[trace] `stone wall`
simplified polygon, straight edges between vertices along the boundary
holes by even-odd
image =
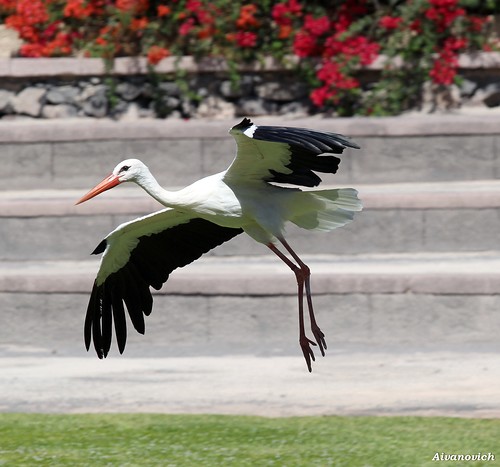
[[[176,78],[174,61],[164,60],[157,69],[158,75],[150,74],[143,59],[118,59],[113,70],[107,72],[99,59],[0,59],[0,118],[77,118],[81,117],[127,119],[154,118],[230,118],[243,116],[284,115],[290,117],[304,117],[316,111],[309,103],[307,86],[298,79],[295,73],[271,62],[243,70],[239,86],[233,85],[223,62],[217,61],[195,63],[187,57],[180,66],[186,71],[184,79]],[[500,54],[491,53],[460,57],[462,82],[444,91],[427,86],[420,112],[500,109]],[[365,82],[375,79],[382,68],[380,62],[370,67],[362,78]]]
[[[276,115],[290,114],[304,116],[313,111],[307,97],[306,86],[287,77],[273,72],[272,74],[248,74],[243,77],[241,85],[235,88],[227,77],[213,74],[203,74],[188,78],[185,83],[180,83],[174,78],[166,78],[156,84],[153,77],[137,75],[116,77],[93,76],[69,80],[64,78],[7,80],[0,84],[0,117],[10,119],[21,116],[36,118],[63,118],[86,117],[101,118],[105,117],[130,119],[145,118],[230,118],[235,116]]]

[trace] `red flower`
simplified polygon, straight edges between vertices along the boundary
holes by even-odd
[[[437,7],[449,8],[454,7],[458,4],[458,0],[429,0],[429,3]]]
[[[325,104],[325,102],[333,98],[336,94],[336,92],[327,86],[323,86],[313,90],[310,95],[311,100],[316,106],[321,107]]]
[[[329,31],[330,27],[330,23],[329,19],[325,16],[316,19],[311,15],[307,15],[305,18],[304,29],[311,33],[312,35],[316,36],[320,36],[324,34]]]
[[[49,16],[44,3],[40,0],[19,0],[16,7],[17,13],[23,20],[24,24],[31,25],[40,24],[49,21]]]
[[[187,0],[186,5],[186,9],[191,12],[196,12],[202,8],[202,2],[198,0]]]
[[[0,0],[0,7],[5,11],[14,11],[16,7],[17,1],[18,0]]]
[[[445,47],[439,54],[439,55],[434,62],[433,68],[430,70],[429,74],[435,84],[451,85],[455,78],[458,66],[458,59],[456,51],[454,48],[457,43],[451,40],[446,48],[446,42]]]
[[[171,9],[169,6],[163,5],[158,5],[157,8],[157,13],[159,17],[161,17],[169,15],[171,13]]]
[[[79,19],[84,19],[93,14],[101,13],[101,8],[96,4],[99,3],[94,1],[78,0],[68,0],[64,8],[63,13],[65,17],[71,17]]]
[[[352,89],[358,86],[359,82],[354,78],[346,76],[341,70],[339,64],[333,61],[329,61],[324,64],[319,70],[316,76],[327,85],[333,88],[342,89]]]
[[[171,52],[167,49],[159,46],[153,45],[148,51],[147,56],[148,62],[154,65],[158,64],[161,60],[169,56]]]
[[[335,30],[338,32],[344,32],[348,29],[355,19],[356,19],[367,13],[366,0],[346,0],[339,8],[337,18],[334,24]]]
[[[258,35],[253,32],[245,31],[240,31],[236,33],[236,41],[239,46],[244,48],[248,48],[255,47],[255,46],[257,42],[257,36]]]
[[[214,35],[215,31],[213,25],[209,23],[204,26],[198,31],[197,36],[200,39],[206,39],[210,38]]]
[[[72,41],[70,35],[62,32],[58,32],[52,40],[47,43],[45,50],[48,56],[63,55],[69,55],[71,52]]]
[[[467,39],[463,38],[453,37],[449,37],[445,40],[443,49],[450,51],[457,51],[461,49],[463,49],[467,47],[468,43]]]
[[[290,25],[292,21],[291,20],[288,9],[285,3],[281,3],[274,5],[271,15],[275,22],[279,25]]]
[[[116,0],[116,8],[122,11],[132,13],[132,14],[143,13],[148,9],[149,4],[149,0]]]
[[[333,57],[341,55],[349,57],[357,57],[362,65],[368,65],[374,61],[378,54],[380,49],[380,45],[374,42],[369,41],[365,36],[359,36],[349,37],[344,40],[340,40],[341,35],[335,35],[328,38],[325,42],[325,50],[324,55],[328,57]]]
[[[401,17],[383,16],[380,20],[379,22],[380,26],[388,30],[390,30],[397,29],[403,20]]]
[[[443,47],[435,61],[432,68],[429,73],[434,83],[444,85],[451,85],[454,81],[458,67],[458,57],[457,55],[459,51],[466,48],[468,44],[467,38],[449,37],[444,42]]]
[[[435,23],[438,32],[445,32],[459,16],[465,16],[465,10],[461,8],[458,8],[458,0],[429,0],[429,3],[433,6],[425,11],[426,18]]]
[[[147,18],[146,17],[142,17],[140,18],[136,18],[132,19],[130,26],[130,30],[135,31],[143,31],[147,26],[149,22]]]
[[[439,59],[435,61],[435,62],[429,74],[433,82],[437,84],[445,85],[449,85],[453,84],[456,73],[456,68],[445,61],[446,60]]]
[[[309,34],[305,32],[300,32],[296,34],[293,45],[294,52],[297,56],[302,57],[318,56],[320,49],[318,46],[315,38]]]
[[[108,40],[101,36],[100,36],[95,39],[96,44],[97,44],[101,46],[106,46],[108,44]]]
[[[302,7],[298,0],[289,0],[284,3],[279,3],[273,6],[271,14],[272,17],[277,24],[281,26],[291,26],[293,18],[301,16],[302,12]]]
[[[280,25],[279,28],[278,38],[281,39],[287,39],[292,33],[292,27],[289,25]]]
[[[43,48],[43,46],[39,44],[23,44],[20,49],[20,55],[26,57],[37,58],[45,56]]]
[[[413,32],[421,33],[422,31],[421,24],[421,20],[419,19],[415,19],[415,20],[411,22],[409,26],[410,30],[415,31]]]
[[[470,30],[473,32],[481,32],[484,26],[484,24],[489,20],[486,18],[484,18],[476,16],[469,16],[468,18]]]
[[[257,11],[257,7],[253,4],[249,4],[241,7],[240,15],[236,22],[237,27],[243,29],[251,27],[257,27],[259,24],[258,20],[254,16]]]
[[[181,36],[185,36],[189,34],[190,31],[194,28],[194,24],[195,22],[194,18],[188,18],[187,20],[183,22],[179,28],[179,33]]]

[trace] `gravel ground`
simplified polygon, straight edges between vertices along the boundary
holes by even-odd
[[[242,355],[232,356],[157,358],[112,357],[100,362],[93,355],[75,356],[48,355],[35,349],[10,347],[0,350],[0,412],[82,413],[87,412],[129,412],[249,414],[267,416],[320,415],[435,415],[490,418],[500,416],[500,354],[496,351],[446,351],[404,352],[337,349],[316,361],[312,375],[308,373],[301,356],[258,357]]]

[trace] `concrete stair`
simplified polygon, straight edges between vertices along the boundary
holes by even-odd
[[[445,131],[437,131],[438,121],[399,124],[397,120],[338,120],[327,125],[352,136],[366,149],[345,154],[339,176],[325,178],[326,187],[352,186],[358,189],[365,208],[350,225],[329,234],[289,229],[289,241],[312,267],[316,311],[330,345],[388,345],[423,348],[463,346],[497,348],[500,325],[500,184],[500,131],[488,121],[466,125],[458,119],[454,130],[449,118],[440,122]],[[88,256],[100,240],[118,224],[162,207],[136,188],[120,187],[78,207],[73,202],[105,175],[120,159],[141,153],[162,184],[174,188],[224,168],[235,147],[225,131],[235,122],[203,123],[194,134],[179,126],[164,136],[173,123],[130,126],[104,122],[102,129],[93,122],[78,128],[67,122],[49,131],[42,125],[24,124],[16,127],[11,140],[0,130],[0,147],[7,176],[0,197],[0,309],[3,325],[0,331],[0,347],[19,345],[70,354],[82,352],[82,323],[98,259]],[[297,316],[294,279],[290,271],[264,248],[242,235],[222,246],[202,260],[176,272],[155,299],[155,310],[148,320],[145,338],[130,332],[128,352],[138,355],[171,355],[232,353],[281,354],[296,353]],[[313,120],[288,124],[326,129],[325,121]]]
[[[314,272],[312,282],[317,317],[331,347],[362,346],[403,347],[407,349],[461,348],[500,349],[498,334],[500,320],[500,252],[476,253],[440,253],[303,256]],[[176,272],[162,290],[154,295],[154,309],[146,324],[146,337],[129,331],[128,352],[135,356],[220,354],[224,353],[270,355],[296,354],[298,349],[296,345],[297,323],[296,287],[293,275],[274,257],[233,257],[227,258],[208,257]],[[83,354],[82,335],[83,319],[97,265],[97,260],[85,261],[51,261],[3,262],[0,271],[0,310],[10,313],[3,321],[1,335],[2,348],[18,346],[66,355]]]
[[[498,248],[498,233],[500,229],[500,180],[483,180],[479,181],[356,185],[365,208],[351,224],[330,234],[310,232],[290,226],[288,239],[297,251],[307,254],[349,254],[421,252],[460,252],[494,250]],[[0,252],[0,260],[64,260],[86,259],[102,238],[120,223],[162,208],[163,207],[140,190],[120,187],[84,204],[75,207],[74,202],[85,192],[80,190],[52,190],[6,191],[0,193],[0,235],[5,246]],[[268,254],[267,248],[242,235],[212,251],[217,256]]]

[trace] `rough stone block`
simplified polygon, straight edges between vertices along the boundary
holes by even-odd
[[[34,188],[41,188],[50,186],[52,179],[51,154],[51,148],[50,144],[44,143],[18,144],[10,144],[0,144],[0,159],[2,166],[2,189],[22,189],[27,187]]]
[[[353,223],[328,233],[306,231],[290,225],[287,229],[287,240],[299,254],[358,254],[417,252],[423,251],[442,252],[484,251],[498,249],[498,233],[500,229],[499,209],[423,210],[397,210],[368,210],[358,215]],[[141,212],[116,215],[80,215],[65,217],[52,217],[4,218],[0,226],[0,239],[2,243],[2,258],[7,259],[81,259],[86,257],[103,237],[120,224],[162,208],[159,203]],[[268,249],[243,234],[207,253],[218,256],[270,254]],[[18,235],[18,231],[23,231],[23,235]]]
[[[417,251],[422,250],[424,229],[422,211],[388,210],[366,210],[356,215],[352,223],[328,233],[322,232],[311,232],[291,226],[287,230],[290,243],[295,249],[312,254],[361,254],[371,252],[392,252]]]
[[[132,156],[130,149],[130,142],[126,141],[113,141],[93,141],[61,142],[53,143],[53,159],[54,187],[61,188],[89,188],[89,189],[110,173],[117,163],[124,159]]]
[[[236,155],[237,149],[236,143],[232,137],[228,134],[226,138],[202,139],[201,141],[202,155],[202,173],[205,176],[220,172],[227,169]]]
[[[108,112],[108,104],[107,89],[105,85],[98,84],[100,85],[91,85],[86,87],[78,98],[82,101],[82,108],[86,115],[93,117],[102,118],[106,116]]]
[[[278,101],[292,101],[300,99],[307,95],[307,87],[302,83],[294,81],[289,81],[284,83],[277,81],[271,81],[266,83],[256,86],[256,91],[258,96],[263,99]]]
[[[47,102],[54,105],[61,104],[74,104],[78,101],[78,96],[80,93],[80,88],[76,86],[68,85],[64,85],[52,88],[47,92],[46,97]]]
[[[2,293],[0,297],[0,313],[3,325],[0,330],[0,345],[5,346],[25,346],[27,350],[44,351],[48,354],[65,353],[65,352],[76,353],[82,356],[87,354],[83,342],[83,323],[88,297],[83,294],[44,294]],[[7,319],[8,315],[14,319]]]
[[[41,112],[43,99],[47,91],[43,88],[35,87],[27,87],[11,99],[11,102],[13,109],[16,113],[23,114],[35,117],[39,116]]]
[[[393,137],[372,137],[356,138],[364,149],[352,157],[352,170],[351,177],[354,182],[361,183],[417,182],[424,181],[490,179],[497,169],[498,163],[495,152],[494,136],[462,136],[454,135],[453,137],[441,136]]]
[[[5,113],[7,113],[11,111],[11,102],[14,96],[14,93],[10,91],[4,89],[0,89],[0,112]]]
[[[479,344],[497,341],[500,322],[499,314],[495,312],[500,306],[500,296],[464,295],[436,295],[402,294],[389,295],[376,294],[371,296],[372,321],[373,337],[374,341],[383,341],[388,344],[419,345],[426,348],[435,346]]]
[[[194,182],[203,176],[202,167],[202,158],[199,139],[173,139],[139,140],[129,141],[127,145],[133,157],[140,159],[146,163],[160,184],[166,188],[171,187],[181,187]]]
[[[0,260],[29,260],[44,259],[48,260],[71,259],[79,260],[88,259],[90,254],[97,245],[116,225],[111,217],[77,216],[79,217],[49,217],[27,218],[4,218],[0,224],[0,242],[2,246],[0,250]]]
[[[172,140],[96,141],[84,141],[72,143],[54,143],[54,186],[62,188],[77,187],[90,188],[107,175],[121,161],[128,158],[137,158],[146,163],[161,185],[174,187],[186,185],[195,181],[202,176],[201,171],[201,158],[198,141],[194,140]]]
[[[318,322],[326,335],[329,356],[333,359],[336,349],[351,346],[407,347],[423,351],[439,348],[498,345],[498,339],[500,296],[426,295],[403,293],[399,294],[328,294],[314,297]],[[224,297],[155,295],[155,309],[146,320],[146,334],[140,335],[129,325],[126,355],[138,357],[168,355],[173,356],[194,355],[241,354],[266,355],[289,354],[301,357],[298,341],[297,306],[295,297],[242,296]],[[85,350],[82,335],[83,323],[89,294],[49,294],[1,293],[0,298],[0,315],[3,325],[0,329],[0,346],[21,346],[40,352],[94,356]],[[109,358],[120,358],[114,340]]]
[[[500,209],[462,209],[452,210],[444,209],[442,210],[426,210],[424,221],[424,242],[421,249],[428,251],[474,251],[495,250],[499,249],[500,217]]]
[[[116,90],[117,94],[121,96],[125,101],[131,101],[137,98],[142,92],[141,86],[128,82],[122,82],[117,85]]]
[[[57,104],[55,105],[45,105],[42,110],[42,116],[45,118],[56,119],[60,118],[64,119],[76,117],[78,113],[77,109],[73,105],[65,104]]]

